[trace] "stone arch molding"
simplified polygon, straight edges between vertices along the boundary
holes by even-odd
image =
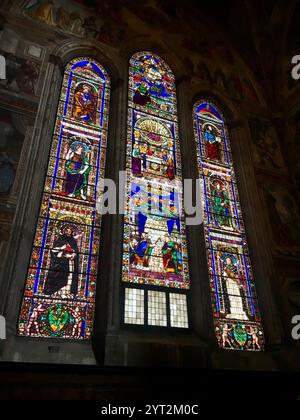
[[[6,264],[0,284],[1,288],[1,311],[5,315],[7,323],[7,340],[1,343],[3,360],[16,360],[32,362],[81,363],[95,364],[95,360],[92,348],[92,344],[78,343],[72,348],[72,344],[67,339],[64,343],[59,339],[59,355],[54,356],[49,353],[51,348],[55,346],[57,339],[44,339],[16,337],[16,328],[25,282],[28,265],[42,193],[45,172],[48,162],[50,146],[52,142],[53,131],[62,80],[64,66],[73,59],[80,56],[88,56],[100,62],[108,73],[113,86],[118,86],[120,73],[117,65],[118,59],[111,51],[102,51],[92,43],[87,42],[78,44],[72,41],[64,43],[49,50],[48,61],[45,66],[44,82],[39,106],[33,130],[27,163],[24,169],[24,174],[18,202],[13,230],[8,248]],[[117,107],[116,95],[112,95],[111,107]],[[32,349],[33,341],[35,341],[35,348],[37,353],[33,354]],[[110,130],[110,135],[114,138],[114,132]]]

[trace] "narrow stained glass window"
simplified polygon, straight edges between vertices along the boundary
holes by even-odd
[[[22,336],[41,337],[56,337],[78,339],[89,339],[92,333],[100,235],[100,225],[101,219],[96,204],[100,193],[99,188],[101,178],[103,178],[105,165],[110,81],[105,69],[93,59],[83,57],[72,60],[66,67],[61,91],[44,189],[30,261],[23,300],[19,319],[18,334]]]
[[[228,349],[260,351],[264,346],[264,339],[258,306],[242,214],[226,125],[223,117],[214,104],[208,101],[201,101],[194,106],[194,128],[197,147],[198,169],[202,185],[203,195],[204,225],[211,292],[215,329],[220,348]]]
[[[126,315],[132,303],[132,295],[128,291],[138,286],[145,290],[145,325],[168,326],[187,328],[187,306],[183,305],[181,310],[186,321],[170,324],[170,290],[178,293],[186,302],[186,292],[189,288],[189,279],[187,257],[185,226],[182,204],[182,180],[177,115],[175,79],[171,70],[161,58],[149,52],[139,52],[130,59],[129,84],[127,155],[127,197],[124,230],[123,267],[122,281],[125,289],[125,323],[129,323]]]

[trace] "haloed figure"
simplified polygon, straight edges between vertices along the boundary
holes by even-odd
[[[95,102],[91,90],[93,89],[87,84],[83,84],[75,94],[74,101],[74,106],[73,117],[79,120],[87,122],[94,122],[95,118]]]
[[[51,251],[51,260],[47,278],[46,279],[43,292],[47,295],[53,295],[54,293],[59,292],[60,297],[66,298],[72,295],[77,295],[78,291],[78,275],[79,253],[77,242],[77,240],[81,235],[74,236],[75,227],[71,225],[64,225],[60,234],[54,241]]]
[[[217,180],[213,184],[211,192],[212,202],[212,215],[215,220],[216,226],[230,226],[229,204],[230,204],[226,191],[222,183]]]
[[[74,142],[71,146],[67,154],[66,159],[66,170],[65,191],[69,197],[80,197],[84,200],[88,199],[87,198],[87,193],[88,175],[91,169],[86,145],[80,142]]]
[[[164,244],[162,248],[162,253],[164,270],[167,272],[179,274],[181,270],[181,259],[182,261],[181,247],[180,243],[177,243],[172,240],[170,236],[166,235]]]
[[[245,311],[243,301],[242,293],[242,288],[240,284],[240,276],[238,267],[238,263],[233,255],[228,254],[224,254],[221,259],[222,269],[222,276],[226,284],[227,294],[229,302],[229,307],[230,313],[227,313],[226,317],[231,319],[248,320],[248,317]]]
[[[221,140],[219,136],[217,136],[212,126],[208,125],[205,129],[204,134],[204,140],[206,144],[206,158],[212,160],[221,160],[221,153],[220,146]]]
[[[143,265],[143,267],[149,267],[149,260],[151,256],[153,248],[151,241],[148,237],[147,233],[142,233],[140,239],[137,244],[135,248],[134,255],[134,261],[133,261],[135,265]]]
[[[169,180],[173,180],[175,177],[175,173],[174,162],[172,157],[171,155],[167,157],[167,159],[166,166],[167,164],[166,172],[165,172],[169,179]]]
[[[151,102],[151,100],[148,84],[144,81],[143,80],[135,92],[133,98],[133,102],[140,105],[144,106],[150,102]]]

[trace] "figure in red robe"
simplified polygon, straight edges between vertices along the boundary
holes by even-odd
[[[167,164],[166,172],[165,172],[169,179],[169,180],[173,180],[175,177],[175,173],[174,162],[171,156],[170,155],[167,159],[166,166]]]
[[[206,158],[212,160],[216,160],[220,161],[221,159],[220,146],[220,141],[221,141],[220,137],[216,136],[211,125],[209,125],[205,128],[204,135],[204,139],[206,143]]]

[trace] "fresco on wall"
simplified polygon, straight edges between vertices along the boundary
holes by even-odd
[[[290,313],[292,316],[300,313],[300,285],[299,278],[290,278],[288,277],[284,279],[287,284],[287,291],[288,301],[290,309]]]
[[[258,103],[260,100],[257,94],[254,86],[252,82],[245,72],[243,64],[236,59],[228,48],[220,47],[219,40],[215,40],[211,37],[207,38],[203,37],[188,35],[181,42],[181,47],[186,50],[190,51],[189,57],[185,57],[185,61],[192,70],[192,74],[195,82],[199,80],[207,82],[227,94],[233,99],[242,100],[253,103]],[[199,60],[199,51],[201,51],[201,57]]]
[[[294,147],[296,151],[297,155],[297,159],[299,162],[300,158],[300,111],[298,112],[297,112],[293,118],[294,134],[293,141],[294,139]]]
[[[0,80],[0,88],[4,89],[11,92],[24,94],[32,96],[36,96],[39,77],[40,71],[40,65],[33,61],[19,57],[17,57],[14,55],[0,50],[0,54],[4,56],[6,60],[6,80]]]
[[[293,176],[294,182],[299,193],[300,189],[300,111],[299,111],[294,115],[293,120],[293,146],[292,153],[296,153],[296,159],[294,154],[294,158],[293,160],[295,165],[293,169]]]
[[[22,13],[29,17],[56,29],[68,33],[83,37],[92,38],[104,43],[110,44],[114,44],[120,40],[124,40],[126,37],[120,11],[119,1],[114,1],[114,4],[104,1],[100,4],[94,1],[89,1],[85,2],[81,1],[55,0],[30,0],[23,3],[21,7]],[[97,14],[95,17],[95,11]]]
[[[5,209],[0,209],[0,218],[1,222],[0,227],[0,266],[1,270],[4,267],[5,263],[5,258],[11,231],[11,227],[13,219],[13,212]]]
[[[20,156],[26,130],[27,126],[27,120],[19,114],[0,109],[0,194],[1,200],[7,198],[12,189]]]
[[[73,5],[69,8],[71,2],[63,1],[49,0],[44,1],[38,0],[34,1],[31,0],[26,2],[23,6],[23,11],[25,14],[50,26],[56,27],[68,32],[74,33],[80,35],[84,35],[85,31],[83,25],[84,25],[85,17],[83,13],[76,13],[73,9]]]
[[[124,2],[123,3],[128,11],[136,16],[140,19],[141,23],[145,24],[153,30],[163,30],[167,33],[176,33],[179,26],[181,26],[180,11],[178,12],[178,8],[174,1],[168,0],[157,0],[144,1],[142,5],[141,2],[133,2],[129,0]]]
[[[145,1],[141,4],[128,0],[121,1],[119,0],[98,2],[94,0],[85,1],[81,0],[26,0],[21,5],[21,11],[28,17],[59,31],[82,37],[95,39],[108,45],[119,46],[120,42],[140,35],[151,34],[151,39],[164,39],[166,46],[176,50],[188,51],[189,55],[183,58],[191,72],[195,83],[206,81],[234,99],[255,103],[260,102],[252,81],[246,73],[244,64],[237,60],[230,49],[220,45],[220,40],[217,33],[213,34],[205,21],[200,23],[204,33],[199,35],[199,19],[186,19],[184,7],[178,3],[168,0],[153,0]],[[179,33],[185,33],[184,37]]]
[[[269,120],[256,117],[254,117],[249,120],[249,126],[251,131],[253,146],[254,144],[254,161],[255,165],[264,169],[275,171],[284,171],[285,167],[279,145],[278,137],[274,127]]]
[[[275,250],[281,253],[300,255],[300,225],[299,210],[295,198],[292,193],[290,193],[284,185],[273,184],[271,185],[265,185],[263,188],[264,196],[268,211],[270,227],[273,233]]]
[[[241,100],[243,99],[252,102],[258,102],[259,100],[255,90],[250,80],[243,78],[243,80],[232,71],[228,73],[223,71],[222,67],[218,67],[214,72],[212,63],[207,62],[203,59],[195,63],[191,59],[190,57],[186,57],[185,62],[190,69],[191,67],[194,82],[200,81],[216,87],[220,90],[229,95],[233,99]]]
[[[2,0],[1,3],[1,8],[4,10],[9,10],[11,6],[12,8],[13,4],[13,0]]]
[[[215,73],[214,81],[217,86],[225,90],[233,99],[244,100],[251,102],[259,102],[259,100],[255,90],[251,81],[245,77],[237,76],[241,72],[232,70],[227,73],[227,74],[222,71],[219,68]]]

